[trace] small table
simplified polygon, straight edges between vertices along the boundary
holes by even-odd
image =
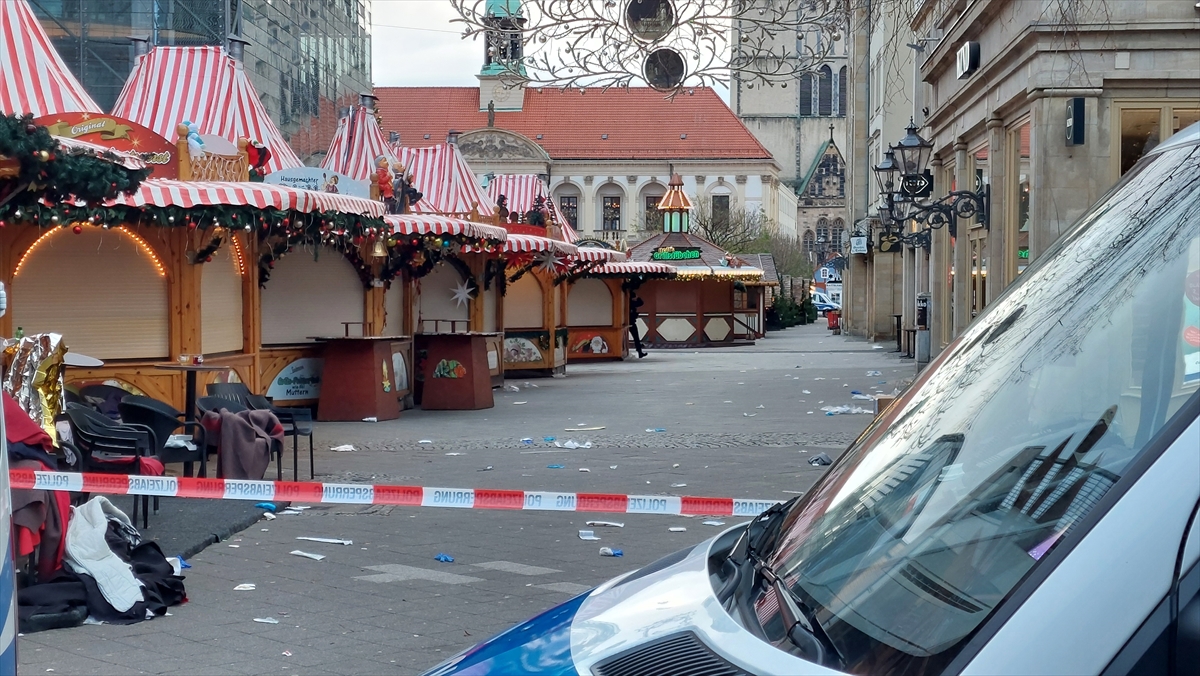
[[[400,384],[393,359],[393,344],[411,340],[406,336],[368,336],[344,337],[310,337],[310,340],[322,341],[324,362],[321,389],[317,412],[319,421],[361,421],[369,417],[379,421],[397,419],[400,414],[399,399],[397,388]]]
[[[231,367],[214,365],[164,363],[155,364],[155,368],[173,371],[183,371],[186,375],[186,382],[184,416],[185,422],[190,423],[196,422],[195,413],[197,372],[209,372],[228,371]]]

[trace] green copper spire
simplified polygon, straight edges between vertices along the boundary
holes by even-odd
[[[480,75],[497,76],[517,74],[521,76],[526,75],[523,60],[523,37],[522,30],[526,20],[523,16],[520,0],[487,0],[485,21],[492,27],[487,33],[485,44],[485,61]]]

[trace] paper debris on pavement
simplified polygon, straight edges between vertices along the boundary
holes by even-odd
[[[527,401],[515,401],[514,400],[513,405],[524,405],[528,403]]]
[[[601,538],[595,535],[594,531],[590,530],[579,530],[578,536],[580,540],[591,541],[597,541],[601,539]]]
[[[356,447],[352,444],[344,444],[337,446],[333,447],[332,446],[330,450],[334,452],[353,452],[357,451]]]
[[[352,545],[353,541],[349,540],[333,538],[317,537],[303,536],[299,536],[294,539],[331,544]]]
[[[432,440],[427,439],[423,439],[418,441],[418,444],[433,444]]]
[[[569,428],[563,430],[569,432],[580,431],[598,431],[606,429],[604,426],[596,426],[592,427],[583,427]]]
[[[688,483],[674,483],[670,485],[673,488],[678,488],[687,487]]]
[[[280,511],[278,515],[299,515],[303,512],[291,508]]]
[[[701,521],[702,525],[713,526],[721,526],[725,525],[725,521],[715,520],[706,520],[702,522]]]
[[[620,522],[604,521],[587,521],[586,525],[594,527],[612,527],[623,528],[625,523]]]
[[[289,553],[293,555],[299,556],[317,561],[320,561],[326,558],[326,556],[318,554],[310,553],[299,550],[294,550]]]
[[[274,520],[277,518],[276,515],[270,512],[265,512],[264,511],[263,516],[266,520]]]
[[[257,623],[270,624],[276,625],[280,623],[279,620],[272,617],[264,617],[262,618],[253,618],[253,621]]]
[[[684,527],[670,527],[668,532],[676,532],[674,533],[682,532],[686,532],[688,528]]]
[[[236,586],[234,588],[235,591],[251,591],[256,590],[256,584],[252,583],[244,583]]]

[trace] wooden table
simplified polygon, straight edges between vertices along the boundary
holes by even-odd
[[[397,419],[400,414],[399,398],[404,392],[397,389],[405,383],[399,382],[393,360],[394,346],[412,340],[408,336],[314,337],[310,339],[322,342],[324,362],[318,410],[318,421],[359,421],[372,417],[379,421]]]
[[[458,333],[429,333],[417,335],[415,339],[417,384],[416,394],[421,408],[427,410],[475,410],[494,407],[490,369],[487,356],[487,341],[503,334],[479,332]]]

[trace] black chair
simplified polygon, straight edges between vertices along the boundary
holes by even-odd
[[[153,429],[137,424],[118,424],[88,406],[70,403],[64,413],[71,429],[73,450],[77,455],[77,469],[82,472],[140,474],[140,458],[152,456],[158,442]],[[148,527],[149,496],[140,496],[143,528]],[[135,495],[132,515],[133,523],[137,521],[139,501]],[[155,496],[154,509],[158,510],[158,498]]]
[[[154,432],[158,444],[154,454],[164,463],[184,463],[184,476],[193,477],[193,463],[198,461],[200,465],[200,476],[206,476],[207,462],[207,447],[205,431],[198,421],[186,422],[182,419],[183,414],[164,402],[148,397],[133,395],[127,395],[118,406],[123,423],[144,425]],[[190,450],[185,447],[168,445],[169,439],[175,431],[182,428],[185,433],[191,433],[198,449]]]
[[[313,421],[311,413],[308,409],[279,407],[274,405],[268,397],[251,393],[244,383],[215,383],[207,385],[206,389],[209,395],[240,402],[253,410],[270,410],[280,421],[284,428],[285,436],[293,437],[293,478],[298,482],[298,436],[306,436],[308,440],[310,459],[310,480],[315,478],[314,459]]]
[[[237,400],[221,396],[197,397],[196,406],[200,419],[210,412],[218,412],[222,410],[235,413],[251,410],[248,406]],[[282,480],[282,448],[275,449],[275,444],[271,444],[271,453],[276,462],[277,468],[277,480]],[[219,443],[215,438],[211,443],[214,447]]]
[[[82,402],[113,420],[119,420],[119,413],[118,406],[120,402],[129,392],[119,387],[101,384],[86,385],[79,389],[79,396]]]

